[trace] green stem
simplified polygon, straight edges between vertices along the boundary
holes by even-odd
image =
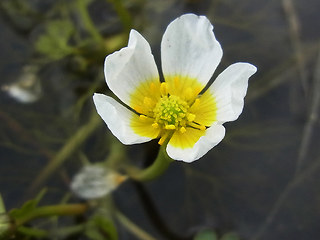
[[[17,228],[17,232],[24,235],[24,236],[31,237],[38,239],[49,238],[49,237],[53,239],[59,238],[57,239],[65,238],[84,231],[86,226],[84,225],[86,224],[79,224],[81,225],[77,225],[59,228],[54,230],[54,232],[36,228],[21,226]]]
[[[128,175],[133,179],[141,182],[153,180],[163,174],[173,160],[167,155],[166,150],[166,145],[168,144],[164,144],[160,147],[158,155],[153,164],[145,169],[141,170],[130,170],[128,171]]]
[[[37,188],[55,172],[75,151],[98,127],[101,123],[101,119],[97,113],[93,111],[88,122],[84,125],[75,133],[68,139],[64,146],[60,149],[56,155],[45,167],[39,174],[35,179],[28,191],[32,191]]]
[[[0,195],[0,238],[1,240],[3,236],[7,231],[10,228],[10,224],[9,217],[5,214],[6,212],[5,206],[3,201],[2,198],[1,193]]]
[[[127,9],[124,7],[123,2],[122,0],[106,0],[113,4],[114,8],[117,13],[124,28],[125,32],[129,33],[129,32],[132,27],[132,20],[130,15]]]
[[[23,236],[33,237],[37,239],[48,237],[49,235],[48,231],[40,229],[32,228],[21,226],[17,229],[17,232],[20,232],[18,233],[25,235]]]
[[[63,205],[59,205],[45,206],[37,208],[27,214],[24,215],[19,218],[14,219],[15,221],[16,226],[20,226],[34,219],[38,218],[54,216],[76,215],[77,215],[81,214],[87,211],[88,207],[86,204],[61,204]]]
[[[4,214],[6,211],[6,210],[2,197],[0,193],[0,214]]]
[[[133,234],[139,239],[144,240],[155,240],[155,238],[148,233],[146,232],[135,224],[129,219],[127,217],[117,210],[116,209],[115,215],[118,221],[125,227]]]
[[[76,5],[80,14],[85,27],[86,27],[87,30],[91,35],[97,42],[101,42],[103,41],[103,37],[101,35],[97,30],[90,16],[88,11],[88,7],[86,1],[81,0],[77,0]]]

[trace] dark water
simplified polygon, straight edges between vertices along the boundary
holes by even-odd
[[[258,71],[250,80],[244,111],[237,121],[225,124],[227,131],[226,138],[200,160],[190,164],[175,162],[161,178],[141,186],[128,181],[113,193],[115,204],[126,216],[157,239],[169,239],[164,228],[181,237],[206,228],[217,231],[221,235],[227,232],[236,232],[242,239],[277,240],[320,239],[320,196],[319,191],[320,181],[319,122],[320,50],[319,46],[320,32],[319,1],[261,1],[244,0],[210,1],[200,0],[178,1],[154,1],[123,1],[132,19],[131,24],[147,38],[151,45],[158,63],[160,59],[160,43],[163,32],[170,21],[184,13],[191,12],[207,16],[213,23],[216,35],[224,51],[223,59],[215,75],[233,62],[246,61],[258,66]],[[9,1],[1,1],[0,36],[0,65],[1,85],[13,84],[27,74],[24,68],[31,65],[36,68],[34,76],[41,85],[41,94],[37,95],[37,90],[31,89],[39,99],[31,103],[22,103],[9,96],[5,90],[0,93],[0,154],[1,159],[0,178],[0,191],[8,209],[18,207],[46,185],[49,189],[42,204],[57,204],[70,192],[69,187],[70,180],[82,164],[80,160],[84,155],[92,162],[103,161],[110,150],[110,133],[101,120],[100,125],[78,145],[55,172],[32,191],[28,190],[36,178],[49,162],[89,119],[94,109],[91,97],[93,91],[107,92],[102,73],[103,58],[106,54],[91,46],[81,57],[69,56],[57,59],[50,59],[35,51],[35,41],[50,21],[64,19],[66,15],[75,22],[76,36],[84,38],[88,32],[81,27],[83,23],[76,10],[63,1],[43,3],[29,0],[27,4],[32,10],[8,12]],[[89,10],[96,28],[105,36],[112,36],[123,32],[121,21],[108,1],[91,1]],[[142,163],[150,148],[157,145],[152,143],[126,148],[134,162]],[[119,226],[119,239],[136,239],[123,226]],[[159,216],[166,227],[155,221]],[[73,197],[70,201],[75,202],[77,198]]]

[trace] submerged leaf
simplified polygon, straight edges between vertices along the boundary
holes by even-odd
[[[225,234],[224,234],[220,240],[238,240],[240,239],[236,233],[230,232]]]
[[[194,240],[218,240],[218,238],[215,232],[214,232],[210,230],[203,230],[197,234],[196,235],[194,238]]]
[[[45,33],[38,38],[35,44],[36,50],[42,54],[46,55],[50,58],[54,60],[58,60],[72,53],[73,49],[68,43],[72,34],[74,30],[74,26],[70,21],[64,20],[55,20],[57,21],[52,21],[48,23]]]
[[[85,234],[89,239],[94,240],[106,240],[104,239],[113,240],[117,240],[118,236],[117,231],[112,221],[101,216],[94,216],[87,225],[87,230],[86,228]]]
[[[36,197],[35,199],[30,200],[25,203],[24,204],[20,209],[14,209],[9,212],[9,216],[14,219],[22,218],[23,216],[27,215],[35,209],[40,201],[43,197],[47,190],[45,189],[43,189]]]
[[[0,195],[0,238],[4,236],[8,230],[10,226],[10,222],[8,216],[4,213],[6,213],[5,206],[3,202],[1,194]]]

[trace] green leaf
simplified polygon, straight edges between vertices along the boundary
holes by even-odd
[[[195,237],[194,236],[194,240],[218,240],[218,238],[215,232],[214,232],[210,230],[202,230],[201,232],[197,233]]]
[[[16,231],[24,236],[33,237],[37,239],[42,239],[46,237],[48,237],[48,232],[44,230],[40,229],[26,227],[24,226],[20,226]]]
[[[240,239],[236,233],[233,233],[232,232],[224,234],[220,240],[240,240]]]
[[[66,20],[56,20],[48,23],[46,27],[46,32],[38,38],[35,44],[35,47],[38,52],[47,56],[53,60],[58,60],[72,53],[74,48],[68,44],[69,40],[72,35],[74,31],[74,26],[70,21]]]
[[[35,199],[27,201],[20,209],[14,209],[9,212],[9,216],[13,219],[21,218],[22,217],[29,214],[29,213],[35,209],[40,201],[43,197],[47,190],[45,189],[43,189],[36,197]]]
[[[1,195],[0,193],[0,214],[2,214],[6,212],[5,206]]]
[[[118,234],[116,229],[112,221],[101,216],[97,215],[96,215],[89,221],[86,227],[85,234],[89,239],[94,240],[106,240],[104,239],[113,240],[117,240],[118,238]]]
[[[5,236],[10,227],[10,221],[8,216],[7,216],[5,207],[1,194],[0,195],[0,239]]]

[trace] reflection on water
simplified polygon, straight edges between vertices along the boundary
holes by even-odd
[[[156,62],[160,63],[160,45],[161,37],[168,23],[181,14],[188,12],[205,15],[214,23],[216,36],[224,48],[224,56],[217,72],[234,62],[242,60],[252,63],[258,67],[258,73],[251,78],[244,111],[239,120],[227,126],[226,138],[199,161],[191,164],[173,163],[165,174],[157,180],[143,185],[127,182],[114,192],[113,201],[125,216],[157,239],[179,239],[204,229],[214,229],[219,236],[229,232],[236,232],[242,239],[259,240],[319,239],[320,201],[318,172],[320,165],[318,142],[319,138],[320,70],[319,45],[319,1],[311,0],[306,3],[288,0],[276,1],[209,1],[203,0],[167,1],[122,1],[126,11],[112,1],[49,1],[45,4],[35,0],[21,1],[1,1],[0,36],[0,62],[1,86],[6,86],[0,95],[0,147],[1,151],[0,190],[7,209],[18,207],[32,197],[44,186],[48,186],[48,192],[43,200],[43,204],[53,204],[65,201],[70,193],[70,180],[86,161],[101,162],[111,153],[117,155],[120,151],[138,165],[148,164],[148,159],[153,159],[157,149],[156,143],[127,147],[119,146],[101,120],[97,118],[91,98],[93,92],[107,92],[103,76],[102,64],[105,56],[126,44],[128,30],[132,27],[142,32],[153,46]],[[120,239],[139,239],[120,224],[118,228]],[[15,95],[18,86],[19,91],[30,94],[22,100]],[[31,78],[36,85],[21,84],[21,80]],[[89,17],[83,11],[83,6],[89,2]],[[35,66],[36,70],[30,71],[23,66]],[[60,164],[46,168],[54,160]],[[72,196],[70,202],[80,201]]]

